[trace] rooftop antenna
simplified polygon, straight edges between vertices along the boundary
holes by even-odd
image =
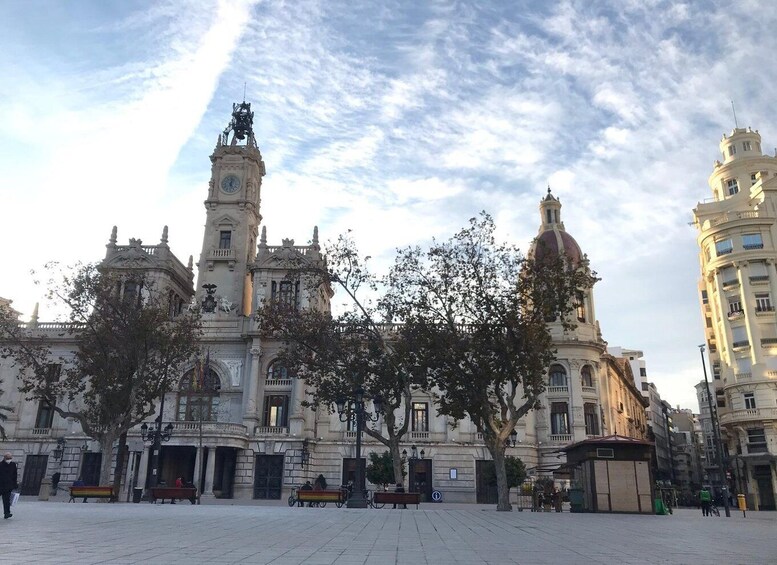
[[[244,89],[243,102],[245,102],[246,90],[246,82],[244,82]],[[733,105],[733,102],[732,103]]]
[[[733,100],[731,100],[732,112],[734,117],[735,123],[735,128],[738,128],[738,124],[736,115],[735,108]]]

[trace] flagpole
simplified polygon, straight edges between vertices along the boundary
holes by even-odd
[[[200,455],[199,460],[197,497],[197,504],[201,505],[201,492],[204,484],[203,477],[203,462],[204,458],[203,443],[203,393],[209,367],[209,348],[207,351],[205,365],[202,371],[199,384],[199,394],[200,398],[199,407],[199,451]]]

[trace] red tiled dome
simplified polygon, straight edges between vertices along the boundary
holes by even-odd
[[[533,247],[535,256],[539,258],[543,257],[547,253],[556,254],[563,253],[567,255],[573,262],[578,263],[582,260],[583,254],[576,240],[570,235],[564,231],[556,229],[548,229],[538,236]]]

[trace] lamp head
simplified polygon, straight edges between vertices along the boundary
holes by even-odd
[[[345,410],[345,399],[341,397],[338,397],[335,403],[338,414],[342,414]]]
[[[418,454],[417,447],[416,445],[412,445],[411,448],[411,457],[412,459],[416,459],[418,458]]]

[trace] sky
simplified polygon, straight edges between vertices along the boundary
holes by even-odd
[[[28,318],[44,291],[32,284],[31,271],[52,260],[68,263],[101,260],[113,225],[117,225],[120,244],[133,237],[154,245],[167,224],[172,249],[183,261],[201,251],[211,154],[219,134],[229,122],[232,102],[249,101],[255,114],[254,129],[266,166],[261,211],[271,245],[287,237],[306,244],[316,224],[325,242],[350,229],[362,252],[387,266],[397,247],[448,238],[483,209],[495,217],[500,236],[527,249],[540,224],[538,205],[549,184],[562,203],[562,219],[601,278],[595,289],[596,315],[608,344],[644,351],[649,379],[669,403],[699,411],[693,385],[703,379],[698,344],[705,342],[697,295],[699,267],[692,209],[711,194],[707,183],[722,135],[734,128],[733,99],[739,126],[760,130],[764,149],[777,145],[775,65],[777,12],[770,0],[668,2],[659,0],[558,2],[274,1],[0,1],[0,77],[0,235],[4,242],[0,293]]]

